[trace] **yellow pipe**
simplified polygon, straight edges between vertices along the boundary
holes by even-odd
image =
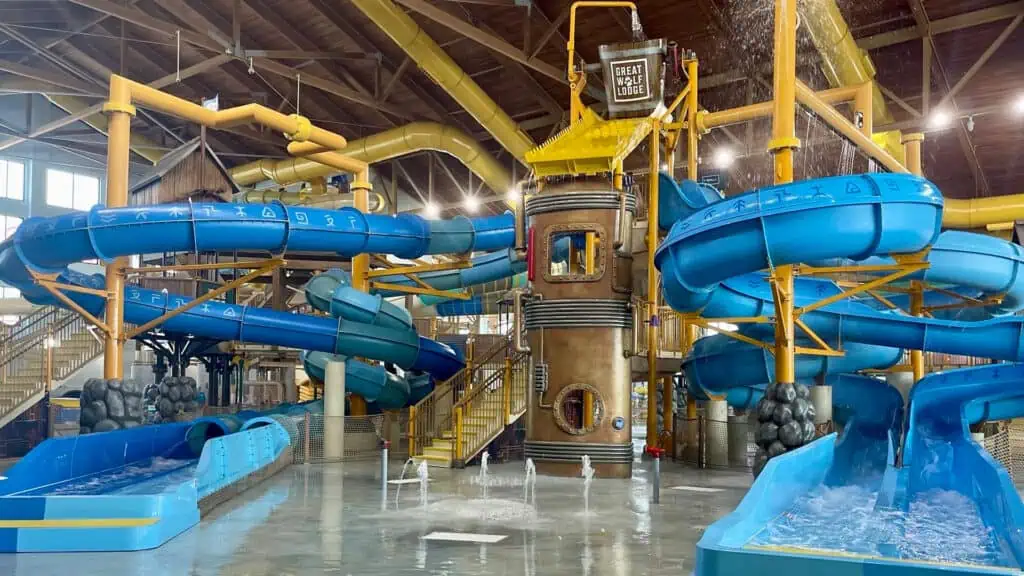
[[[801,144],[795,135],[796,81],[796,0],[775,0],[774,85],[773,136],[768,148],[774,155],[775,170],[774,177],[775,184],[785,184],[793,181],[793,151]],[[793,307],[793,267],[789,265],[776,267],[773,274],[774,299],[776,312],[775,327],[775,379],[777,383],[795,383],[795,339]]]
[[[352,0],[352,4],[356,6],[401,48],[433,80],[457,102],[507,150],[519,161],[524,161],[526,152],[534,148],[535,144],[480,86],[456,64],[454,60],[408,15],[390,0]],[[506,192],[506,187],[495,191]]]
[[[155,165],[167,152],[161,145],[141,135],[132,134],[130,138],[130,148],[138,155]],[[71,114],[76,114],[92,105],[75,97],[49,94],[43,95],[56,106]],[[109,134],[110,128],[108,118],[102,114],[94,114],[81,119],[85,124],[104,134]]]
[[[630,8],[635,16],[637,9],[635,3],[627,1],[607,0],[584,0],[575,2],[571,6],[569,20],[569,35],[567,43],[567,59],[568,81],[573,82],[579,80],[575,65],[575,42],[576,20],[576,13],[579,8],[587,7],[594,8],[610,8],[617,7]]]
[[[907,169],[887,151],[873,141],[871,137],[867,136],[858,129],[834,108],[820,99],[813,91],[800,81],[796,79],[796,94],[801,103],[808,107],[824,121],[835,129],[843,136],[850,140],[866,153],[892,172],[903,173],[908,173]]]
[[[691,60],[686,63],[687,69],[689,90],[687,104],[687,178],[696,180],[698,167],[698,141],[700,137],[700,133],[697,128],[698,118],[697,114],[699,105],[698,100],[698,60]]]
[[[597,240],[597,236],[595,232],[586,232],[585,237],[585,245],[584,258],[585,274],[589,276],[594,275],[596,268]],[[583,426],[588,429],[594,425],[594,398],[592,393],[588,391],[583,391]],[[507,358],[506,362],[511,362]]]
[[[893,119],[877,86],[873,82],[876,71],[869,55],[858,46],[835,0],[805,0],[802,4],[801,21],[811,37],[812,41],[822,58],[822,66],[824,74],[830,85],[834,87],[858,85],[872,81],[872,100],[873,120],[878,124],[891,123]]]
[[[910,298],[911,314],[915,316],[921,316],[923,313],[923,287],[921,281],[912,281]],[[922,350],[911,350],[911,364],[914,381],[915,383],[922,379],[925,375],[924,358]]]
[[[649,153],[648,219],[647,242],[648,255],[647,260],[647,298],[649,313],[647,329],[648,345],[647,358],[648,364],[646,441],[648,447],[658,446],[657,407],[655,388],[657,384],[657,328],[656,316],[658,309],[658,271],[654,263],[654,256],[658,245],[659,235],[658,225],[659,211],[658,175],[660,166],[660,122],[654,120],[650,136]]]
[[[924,137],[924,133],[903,134],[903,142],[905,149],[905,164],[910,173],[921,176],[923,172],[922,158],[921,154]]]
[[[806,0],[802,5],[802,24],[807,30],[817,50],[821,56],[823,72],[830,85],[834,87],[858,85],[868,82],[872,83],[871,107],[873,112],[871,116],[874,124],[888,124],[894,120],[874,79],[876,71],[870,56],[858,46],[835,0]],[[899,158],[902,151],[898,131],[876,134],[875,139],[894,157]]]
[[[109,98],[103,109],[109,115],[108,128],[107,180],[106,203],[108,207],[122,207],[127,206],[129,175],[131,120],[136,111],[131,103],[131,92],[128,84],[111,80]],[[128,260],[122,257],[116,259],[105,267],[105,286],[108,293],[105,305],[105,318],[108,329],[105,334],[104,345],[104,379],[117,379],[123,377],[122,347],[124,342],[123,335],[123,316],[125,269]]]
[[[495,160],[481,145],[465,132],[455,128],[432,122],[416,122],[350,142],[345,149],[345,156],[371,164],[422,150],[434,150],[446,153],[458,159],[496,193],[503,194],[512,188],[512,180],[509,171]],[[262,160],[238,166],[230,170],[232,178],[240,185],[251,185],[270,179],[282,185],[337,173],[334,169],[307,158],[296,158],[284,160]]]
[[[774,107],[774,101],[767,101],[725,110],[712,112],[700,111],[696,119],[698,128],[703,134],[716,127],[740,123],[759,118],[766,118],[772,115]],[[820,91],[816,93],[822,101],[833,105],[843,102],[855,100],[858,94],[865,90],[870,91],[871,84],[861,84],[863,85],[846,86]]]
[[[871,137],[873,133],[873,114],[872,110],[873,100],[873,95],[872,84],[866,83],[861,85],[856,91],[854,102],[854,114],[861,117],[862,124],[860,127],[861,132],[866,136]]]
[[[945,199],[943,211],[943,227],[968,229],[973,228],[982,228],[988,225],[1024,219],[1024,193],[1013,195],[968,199]]]
[[[336,209],[344,207],[354,206],[354,196],[350,194],[327,193],[317,194],[307,189],[296,191],[287,191],[281,187],[246,191],[241,198],[246,203],[262,203],[279,202],[289,205],[306,205],[322,207],[328,207]],[[369,194],[368,212],[375,213],[383,212],[388,207],[388,201],[379,193],[373,192]]]

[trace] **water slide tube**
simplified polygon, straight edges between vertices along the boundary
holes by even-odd
[[[927,257],[931,267],[919,277],[988,295],[1003,294],[1002,302],[986,310],[989,316],[1020,310],[1020,250],[989,237],[959,232],[940,233],[942,198],[926,180],[904,175],[877,174],[823,179],[769,188],[703,206],[677,222],[655,257],[664,279],[666,301],[676,309],[712,317],[772,315],[772,298],[764,275],[756,272],[767,267],[840,258],[857,260],[932,249]],[[1002,470],[966,437],[968,423],[981,417],[1024,415],[1024,400],[998,368],[986,368],[967,375],[954,373],[933,375],[914,389],[905,441],[894,425],[881,437],[848,425],[840,441],[831,436],[770,461],[737,511],[710,528],[698,545],[698,574],[730,574],[755,565],[764,570],[783,568],[800,574],[839,570],[838,564],[857,564],[843,569],[882,574],[899,566],[901,574],[977,573],[978,565],[954,566],[942,562],[918,563],[880,545],[874,553],[839,558],[825,550],[792,550],[752,545],[753,535],[792,506],[796,498],[819,484],[847,484],[866,476],[880,482],[878,504],[905,510],[912,498],[933,487],[956,490],[974,502],[980,517],[1001,543],[1001,565],[1020,566],[1022,546],[1017,531],[1020,500]],[[1020,318],[997,317],[978,322],[910,317],[895,311],[881,311],[860,301],[842,301],[802,315],[804,321],[826,339],[841,343],[851,358],[837,360],[836,373],[856,367],[858,351],[852,343],[881,347],[922,349],[1011,360],[1024,358]],[[771,368],[760,353],[713,337],[698,343],[683,369],[705,389],[725,390],[735,381],[771,381]],[[838,377],[833,393],[862,414],[873,414],[882,393],[845,376]],[[835,292],[835,285],[815,280],[797,283],[795,296],[797,308]],[[967,480],[954,480],[953,468],[935,462],[960,462],[971,470]],[[798,376],[813,370],[803,358],[797,364]],[[819,360],[818,373],[832,373],[826,362]],[[755,367],[739,365],[756,353]],[[915,480],[921,470],[928,472],[928,482]],[[944,386],[926,383],[960,380]],[[901,449],[903,467],[895,467]],[[935,386],[944,393],[926,393]],[[760,336],[770,338],[765,326]],[[1016,365],[1001,370],[1020,371]]]
[[[66,268],[68,264],[94,258],[107,260],[119,256],[165,252],[265,251],[276,255],[288,251],[333,252],[346,257],[365,252],[392,254],[402,258],[416,258],[428,254],[445,254],[508,249],[514,242],[512,214],[475,219],[427,220],[413,215],[385,216],[361,213],[353,209],[330,210],[267,205],[215,204],[201,203],[118,208],[95,207],[87,214],[78,213],[26,220],[9,240],[0,245],[0,279],[20,289],[25,297],[38,304],[61,304],[34,282],[30,271],[60,274],[60,281],[102,290],[102,277],[83,275]],[[444,380],[462,368],[462,361],[452,348],[391,325],[375,325],[364,321],[306,316],[209,301],[163,323],[162,330],[228,341],[256,342],[391,362],[407,370],[423,371]],[[140,325],[188,303],[190,299],[136,287],[126,287],[124,321]],[[105,303],[99,296],[69,292],[68,296],[93,314],[102,315]]]

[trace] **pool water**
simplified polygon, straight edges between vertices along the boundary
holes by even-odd
[[[875,508],[878,493],[877,486],[856,485],[835,487],[821,485],[798,499],[790,510],[772,521],[748,543],[753,545],[826,550],[893,558],[1004,567],[1015,567],[1014,563],[1005,552],[993,530],[985,525],[974,502],[958,492],[936,489],[914,495],[907,511]]]
[[[194,476],[194,471],[197,460],[172,459],[156,457],[88,476],[73,479],[60,483],[40,487],[18,495],[80,495],[139,494],[149,494],[159,492],[173,484],[178,484]]]

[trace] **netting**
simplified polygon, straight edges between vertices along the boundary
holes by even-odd
[[[300,416],[286,416],[281,418],[290,422],[282,423],[293,437],[293,463],[318,463],[348,460],[367,460],[379,458],[384,441],[390,442],[390,455],[400,457],[408,452],[406,435],[407,415],[385,414],[364,416],[330,417],[320,414],[307,414]]]

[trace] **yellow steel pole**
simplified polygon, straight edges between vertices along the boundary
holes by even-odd
[[[118,76],[112,76],[110,84],[109,100],[104,106],[104,112],[109,116],[106,195],[106,206],[113,208],[127,206],[130,145],[130,121],[135,114],[129,83]],[[104,346],[104,378],[110,379],[121,378],[123,374],[122,352],[123,338],[124,272],[128,259],[122,257],[116,259],[106,267],[106,289],[108,293],[105,310],[105,322],[109,328],[105,335]]]
[[[354,197],[354,207],[362,213],[368,213],[369,193],[372,188],[369,178],[369,171],[367,167],[355,174],[351,187]],[[369,292],[369,268],[370,254],[360,254],[353,257],[351,263],[352,286],[358,290],[365,292]],[[351,416],[365,416],[367,412],[367,403],[363,397],[353,394],[350,397]]]
[[[596,259],[597,237],[595,232],[586,232],[585,239],[584,262],[585,272],[588,276],[594,274],[596,269]],[[594,422],[594,398],[592,393],[588,391],[583,391],[583,424],[584,428],[589,428],[593,426]],[[511,359],[506,359],[510,371]]]
[[[923,176],[922,157],[922,144],[924,137],[924,133],[912,133],[903,135],[903,141],[905,153],[906,168],[914,175]]]
[[[873,134],[873,111],[872,107],[873,97],[873,91],[874,83],[869,81],[862,84],[857,89],[854,100],[854,111],[855,115],[859,116],[860,123],[859,127],[862,133],[869,137]]]
[[[919,176],[923,175],[921,159],[921,148],[924,137],[921,133],[905,134],[903,139],[907,169],[912,173]],[[912,316],[921,316],[923,312],[923,287],[921,282],[914,280],[911,284],[910,304]],[[925,376],[924,355],[922,350],[911,350],[911,366],[915,383]]]
[[[416,456],[416,406],[409,406],[408,427],[407,431],[408,439],[408,452],[409,456]]]
[[[511,417],[511,398],[512,376],[512,358],[506,355],[504,362],[503,387],[503,412],[504,416],[502,424],[504,426],[509,424]]]
[[[698,160],[698,140],[701,135],[697,125],[698,99],[698,62],[695,58],[686,62],[690,90],[687,97],[687,178],[697,180]]]
[[[659,238],[658,221],[659,217],[658,204],[659,199],[658,184],[658,174],[660,162],[660,122],[654,121],[650,137],[649,154],[648,232],[647,239],[648,256],[647,261],[647,297],[649,314],[647,327],[648,343],[647,359],[648,365],[647,408],[648,406],[646,441],[648,447],[656,447],[658,442],[656,389],[657,383],[657,347],[658,273],[655,267],[654,258]]]
[[[793,153],[800,143],[795,134],[796,80],[796,0],[775,0],[775,16],[773,137],[768,150],[774,154],[774,181],[777,185],[793,182]],[[774,271],[775,337],[775,378],[777,383],[795,383],[795,348],[793,306],[793,266],[777,266]]]

